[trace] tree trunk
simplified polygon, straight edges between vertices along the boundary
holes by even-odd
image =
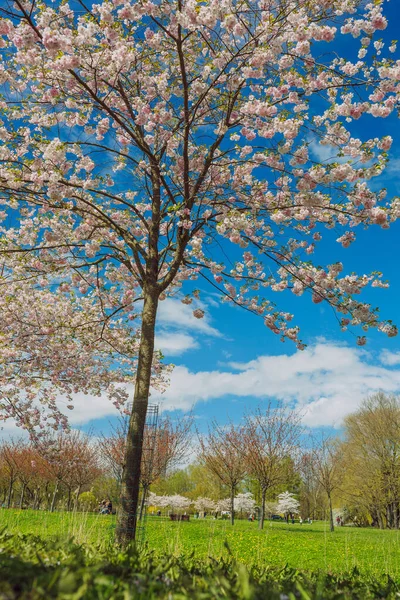
[[[333,512],[332,505],[332,501],[331,496],[332,495],[328,494],[329,504],[329,513],[330,527],[330,531],[333,532],[334,530]]]
[[[135,390],[125,450],[124,465],[122,477],[121,494],[116,531],[117,541],[124,545],[135,539],[136,531],[140,481],[141,463],[143,444],[143,437],[148,403],[154,347],[155,326],[158,302],[158,296],[155,287],[152,291],[146,290],[142,317],[142,327]]]
[[[71,508],[71,490],[72,489],[68,488],[67,505],[67,511],[70,512]]]
[[[23,506],[25,491],[26,485],[27,484],[23,483],[21,493],[19,507],[21,510]]]
[[[144,485],[143,489],[140,507],[139,520],[142,520],[145,509],[145,504],[148,491],[148,487]]]
[[[235,490],[235,486],[232,486],[231,489],[230,505],[231,505],[231,524],[233,527],[234,523],[234,504]]]
[[[13,489],[14,480],[11,478],[10,480],[7,497],[7,508],[10,508]]]
[[[78,509],[79,498],[81,491],[81,485],[79,485],[76,491],[75,499],[74,504],[74,511],[76,512]]]
[[[266,493],[267,489],[262,489],[262,496],[261,507],[259,523],[259,529],[263,529],[265,517],[265,511]]]
[[[399,525],[398,520],[398,506],[396,502],[393,502],[392,505],[393,523],[394,528],[397,529],[398,529]]]
[[[38,501],[39,489],[37,488],[35,488],[33,499],[33,503],[32,506],[33,510],[36,510],[37,508]]]
[[[55,486],[52,499],[50,508],[50,512],[54,512],[55,507],[56,495],[57,495],[59,482],[57,481]]]
[[[386,507],[386,516],[387,528],[391,529],[392,527],[392,519],[391,508],[390,504],[387,504]]]

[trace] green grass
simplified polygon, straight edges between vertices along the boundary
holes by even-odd
[[[270,565],[279,567],[286,564],[294,568],[310,572],[320,571],[341,574],[349,572],[355,567],[363,574],[379,578],[385,573],[400,582],[400,532],[348,527],[337,528],[333,534],[329,532],[327,524],[323,522],[302,525],[267,522],[263,531],[258,531],[257,524],[238,520],[233,528],[225,521],[209,519],[186,522],[171,522],[165,518],[149,517],[146,524],[145,538],[150,548],[161,556],[166,554],[176,556],[187,555],[194,551],[197,557],[232,558],[247,565]],[[11,533],[31,533],[44,537],[64,539],[73,536],[78,543],[100,544],[112,541],[115,525],[115,517],[93,514],[53,513],[23,510],[0,510],[0,527]]]
[[[249,568],[231,558],[215,560],[210,558],[201,559],[190,556],[156,555],[145,548],[138,550],[132,546],[124,550],[114,545],[95,547],[89,544],[79,545],[67,540],[54,541],[29,534],[9,534],[0,532],[0,600],[233,600],[371,600],[378,599],[395,600],[399,598],[400,586],[390,578],[377,579],[363,575],[354,570],[343,576],[316,572],[309,574],[287,567],[281,568],[266,566]]]

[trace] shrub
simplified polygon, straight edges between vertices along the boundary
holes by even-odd
[[[88,492],[84,492],[79,495],[79,508],[85,511],[95,511],[98,505],[98,501],[94,494],[90,491],[86,491]]]

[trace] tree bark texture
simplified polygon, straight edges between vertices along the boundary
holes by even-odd
[[[155,327],[158,302],[158,296],[156,291],[146,290],[142,315],[142,327],[135,390],[127,437],[122,478],[120,505],[118,514],[116,534],[118,543],[124,545],[135,539],[136,531],[140,484],[141,463],[143,446],[143,437],[148,404],[154,347]]]

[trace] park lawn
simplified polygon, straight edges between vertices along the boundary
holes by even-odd
[[[201,519],[188,522],[173,522],[161,517],[148,517],[142,537],[158,555],[172,554],[176,556],[194,553],[196,557],[228,557],[230,553],[236,560],[249,566],[254,565],[289,566],[306,571],[320,571],[338,574],[343,574],[356,567],[364,574],[380,578],[386,573],[400,582],[400,532],[348,527],[336,528],[334,533],[329,533],[328,524],[324,522],[303,525],[272,522],[266,522],[263,532],[257,529],[257,523],[237,521],[233,529],[228,521]],[[44,537],[54,537],[64,539],[73,536],[78,543],[93,544],[107,544],[112,540],[115,527],[115,517],[90,513],[52,513],[41,511],[2,509],[0,513],[0,528],[12,533],[29,533]]]

